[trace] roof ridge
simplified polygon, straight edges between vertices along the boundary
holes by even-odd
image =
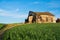
[[[49,15],[54,16],[52,13],[48,12],[33,12],[37,15]]]

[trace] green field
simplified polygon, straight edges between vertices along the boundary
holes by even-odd
[[[6,24],[1,24],[0,22],[0,31],[4,26]]]
[[[10,29],[5,32],[2,38],[2,40],[60,40],[60,23],[54,23],[48,24],[50,23],[45,24],[41,23],[43,24],[26,24],[15,27]]]

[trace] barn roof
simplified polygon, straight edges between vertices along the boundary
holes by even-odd
[[[37,15],[46,15],[55,16],[49,12],[35,12],[31,11],[29,12]]]
[[[37,15],[46,15],[55,16],[49,12],[33,12]]]

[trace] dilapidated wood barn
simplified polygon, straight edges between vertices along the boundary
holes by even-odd
[[[28,16],[26,20],[25,18],[25,23],[56,23],[56,20],[54,15],[49,12],[37,12],[29,11],[29,15]]]

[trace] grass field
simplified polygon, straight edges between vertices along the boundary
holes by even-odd
[[[0,22],[0,29],[2,29],[5,24],[1,24]]]
[[[48,23],[46,24],[27,24],[15,27],[10,29],[5,32],[2,38],[2,40],[60,40],[60,23],[49,23],[51,24]]]

